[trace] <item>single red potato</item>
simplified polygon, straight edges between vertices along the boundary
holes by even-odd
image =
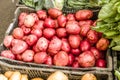
[[[33,26],[35,22],[35,18],[31,15],[30,14],[26,16],[24,20],[24,25],[27,27],[32,27]]]
[[[85,68],[92,67],[95,65],[95,59],[94,54],[90,51],[87,51],[83,52],[83,53],[79,55],[78,60],[79,63],[81,67]]]
[[[74,48],[78,48],[80,45],[80,41],[82,40],[80,36],[78,35],[69,35],[69,36],[68,40],[71,47]]]
[[[21,27],[25,35],[26,35],[30,34],[31,30],[31,28],[29,28],[24,25],[21,26]]]
[[[48,47],[48,40],[44,37],[40,37],[42,38],[38,38],[40,39],[38,40],[36,45],[40,51],[46,51]]]
[[[62,45],[61,50],[65,51],[66,52],[70,52],[70,46],[68,40],[64,38],[62,38]]]
[[[50,17],[55,19],[56,18],[61,15],[62,15],[62,11],[59,10],[55,8],[50,8],[48,11],[48,13]]]
[[[80,49],[81,51],[85,51],[90,50],[91,45],[90,44],[88,40],[82,40],[80,44]]]
[[[77,21],[68,21],[66,25],[66,29],[67,33],[72,34],[79,34],[80,32],[80,26],[79,26]]]
[[[22,39],[24,35],[24,33],[22,29],[20,28],[15,28],[12,33],[13,37],[17,39]]]
[[[75,56],[71,53],[69,54],[68,55],[68,66],[71,66],[73,63],[75,59]]]
[[[88,32],[90,29],[90,25],[84,25],[80,27],[80,35],[84,37],[86,37]]]
[[[27,43],[25,41],[19,40],[17,41],[16,41],[12,48],[13,49],[11,49],[13,54],[20,54],[24,52],[28,47]]]
[[[23,52],[21,58],[22,56],[22,60],[26,62],[32,62],[34,57],[34,53],[35,54],[33,50],[27,50]]]
[[[98,42],[96,44],[96,48],[99,50],[103,50],[104,51],[105,49],[106,51],[109,45],[109,40],[105,38],[100,38]]]
[[[25,40],[26,42],[29,46],[33,46],[37,41],[38,39],[36,35],[32,34],[31,34],[27,36]]]
[[[47,59],[47,53],[45,52],[39,52],[35,54],[34,57],[34,62],[40,64],[45,63],[45,62]]]
[[[55,29],[51,28],[45,28],[43,31],[43,36],[48,39],[52,38],[55,34]]]
[[[59,17],[58,15],[57,22],[58,20],[58,25],[61,27],[65,27],[66,25],[67,20],[66,16],[62,15],[60,15]]]
[[[80,10],[76,12],[75,15],[76,20],[79,20],[77,21],[82,20],[87,20],[91,18],[92,18],[93,14],[94,13],[90,10]]]
[[[56,31],[57,36],[61,38],[64,37],[68,36],[67,35],[66,29],[64,28],[57,28]]]
[[[97,32],[93,30],[89,30],[87,34],[87,38],[89,41],[89,42],[94,44],[97,43],[98,39],[98,33]]]
[[[59,66],[64,66],[68,65],[68,54],[64,51],[59,51],[54,57],[53,59],[54,65]]]
[[[15,59],[15,55],[9,50],[5,50],[0,52],[2,53],[0,55],[7,58],[15,60],[13,59]]]
[[[71,53],[76,56],[78,56],[81,52],[82,51],[78,48],[74,49],[71,49]]]
[[[62,43],[61,39],[57,38],[59,37],[54,36],[50,42],[49,44],[48,51],[50,54],[50,55],[54,55],[58,53],[61,49],[62,45]]]
[[[8,35],[7,37],[6,35],[3,41],[4,46],[9,48],[12,44],[12,40],[14,39],[12,35]]]

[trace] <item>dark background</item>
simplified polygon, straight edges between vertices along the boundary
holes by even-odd
[[[14,18],[14,12],[16,8],[16,2],[19,0],[14,0],[14,2],[11,1],[13,0],[0,0],[0,44],[3,40],[5,32],[7,29],[10,23],[12,23],[12,22]]]

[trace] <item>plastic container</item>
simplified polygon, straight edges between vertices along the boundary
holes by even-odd
[[[7,63],[15,66],[19,68],[19,66],[24,65],[28,67],[29,68],[30,67],[39,68],[43,67],[46,68],[50,69],[48,68],[55,69],[63,70],[72,71],[105,71],[103,72],[108,71],[112,71],[112,66],[113,68],[112,61],[112,55],[110,54],[112,54],[110,49],[108,49],[106,55],[107,67],[105,68],[94,67],[88,68],[79,68],[65,67],[56,66],[52,65],[54,66],[49,66],[45,64],[40,64],[32,63],[28,63],[21,61],[13,60],[5,58],[0,56],[0,61],[4,62],[2,63]],[[7,30],[5,34],[5,36],[11,34],[14,28],[17,27],[18,19],[19,14],[22,12],[29,12],[27,13],[31,12],[35,12],[34,9],[33,9],[26,7],[18,7],[15,12],[15,18],[13,23],[11,23]],[[7,48],[4,47],[4,46],[2,42],[0,49],[0,51],[7,49]],[[1,66],[2,68],[2,65]]]

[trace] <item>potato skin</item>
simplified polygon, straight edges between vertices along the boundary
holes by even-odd
[[[8,78],[10,78],[14,72],[12,71],[7,71],[3,74]]]
[[[109,40],[105,38],[103,38],[99,39],[99,40],[96,44],[96,48],[99,50],[103,50],[103,51],[107,49],[109,45]]]
[[[49,13],[50,17],[54,18],[54,19],[61,15],[62,15],[62,11],[59,10],[54,8],[52,8],[48,10],[48,15]]]
[[[70,35],[68,39],[69,43],[72,48],[78,48],[80,45],[80,41],[83,39],[78,35]]]
[[[66,66],[68,63],[68,55],[65,51],[61,51],[57,53],[54,57],[53,61],[56,66]]]
[[[50,54],[50,55],[54,55],[58,53],[60,50],[62,46],[62,42],[58,37],[54,36],[52,40],[51,40],[49,44],[48,51]]]
[[[76,20],[79,20],[77,21],[82,20],[86,20],[90,19],[93,15],[93,12],[90,10],[80,10],[76,12],[75,16]]]
[[[41,78],[32,78],[34,79],[30,79],[33,80],[45,80]]]

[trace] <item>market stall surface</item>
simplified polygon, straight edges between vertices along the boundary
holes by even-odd
[[[13,0],[0,0],[0,44],[3,40],[5,32],[7,29],[9,25],[13,20],[14,16],[14,12],[16,8],[15,3],[16,5],[17,0],[14,0],[14,4],[12,1]]]

